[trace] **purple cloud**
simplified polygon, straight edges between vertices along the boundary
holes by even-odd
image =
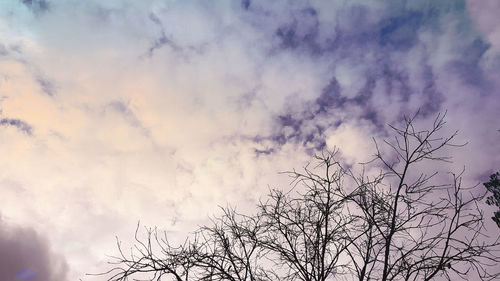
[[[260,135],[260,139],[267,139],[272,143],[268,151],[274,152],[287,143],[293,143],[307,145],[312,142],[317,143],[314,147],[322,149],[326,137],[325,131],[333,132],[340,124],[349,120],[368,122],[374,131],[366,134],[386,134],[387,124],[396,121],[405,114],[414,114],[418,109],[422,117],[429,117],[445,110],[454,111],[457,105],[463,106],[478,103],[477,94],[483,97],[497,95],[498,90],[490,74],[500,70],[491,63],[485,63],[485,55],[492,46],[477,30],[470,18],[465,3],[453,1],[442,1],[438,4],[426,5],[388,1],[376,7],[353,4],[338,5],[333,9],[323,9],[320,4],[293,5],[280,8],[252,2],[254,18],[265,24],[257,24],[257,20],[252,24],[268,35],[274,44],[269,52],[269,58],[292,54],[305,60],[315,61],[318,66],[331,70],[329,76],[321,77],[323,88],[299,106],[291,109],[286,106],[273,117],[275,125],[269,135]],[[325,22],[325,18],[336,19]],[[318,124],[322,129],[317,131]],[[343,80],[342,75],[349,78]],[[297,96],[301,94],[289,93]]]
[[[53,83],[48,79],[40,75],[36,77],[36,81],[39,85],[42,91],[49,96],[53,97],[56,93],[56,88]]]
[[[33,134],[33,127],[24,121],[19,119],[7,118],[3,118],[1,119],[0,120],[0,126],[10,126],[15,127],[19,130],[25,133],[30,136],[34,135]]]
[[[0,219],[0,274],[2,280],[17,281],[65,281],[68,270],[65,260],[51,252],[48,242],[38,234],[31,228],[11,226],[7,224]]]

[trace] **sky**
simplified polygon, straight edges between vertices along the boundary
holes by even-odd
[[[447,131],[459,130],[458,141],[469,143],[455,152],[453,168],[466,167],[467,182],[473,184],[485,181],[490,173],[500,168],[500,18],[500,2],[496,0],[385,1],[371,0],[306,1],[230,0],[213,1],[101,0],[0,0],[0,275],[14,280],[57,281],[106,279],[85,274],[103,272],[108,256],[116,253],[116,237],[125,242],[132,241],[136,225],[156,226],[179,239],[218,212],[218,206],[233,205],[249,213],[270,187],[287,188],[290,179],[278,172],[302,168],[314,154],[326,149],[340,148],[343,161],[349,165],[369,160],[373,155],[373,140],[389,136],[388,126],[419,110],[423,123],[446,111]]]

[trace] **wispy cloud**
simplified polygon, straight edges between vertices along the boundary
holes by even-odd
[[[42,91],[49,96],[53,97],[56,93],[56,88],[52,82],[46,78],[39,75],[36,79],[37,83],[39,84]]]
[[[9,127],[9,126],[17,128],[17,129],[26,134],[30,136],[34,135],[33,134],[33,128],[29,124],[22,120],[18,119],[7,118],[3,118],[1,119],[0,120],[0,126],[2,126]]]

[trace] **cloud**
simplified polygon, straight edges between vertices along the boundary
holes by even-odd
[[[41,14],[48,11],[50,9],[50,5],[48,1],[44,0],[20,0],[21,2],[33,11],[33,13],[37,14]]]
[[[472,20],[475,22],[477,27],[491,45],[491,49],[489,51],[488,57],[493,58],[500,54],[500,28],[498,24],[498,14],[500,11],[500,2],[493,0],[488,0],[480,1],[466,0],[467,10],[470,15]]]
[[[469,163],[471,175],[479,174],[500,164],[497,128],[492,129],[498,122],[500,61],[495,53],[498,19],[490,6],[475,1],[268,1],[264,0],[222,1],[143,1],[121,0],[99,1],[35,1],[0,2],[0,59],[8,58],[0,65],[0,95],[4,96],[0,126],[13,128],[1,131],[0,177],[21,183],[24,193],[12,192],[0,198],[3,208],[19,221],[34,222],[46,217],[47,230],[56,225],[50,238],[57,241],[71,265],[71,279],[79,280],[113,245],[113,235],[128,235],[140,218],[150,225],[167,223],[172,216],[180,220],[171,230],[178,231],[183,223],[200,223],[221,204],[232,203],[249,206],[271,186],[286,188],[288,181],[276,176],[277,172],[301,167],[312,155],[323,149],[338,146],[349,163],[363,161],[371,149],[371,137],[387,137],[387,126],[418,110],[428,119],[447,109],[450,128],[458,129],[471,146],[456,154],[457,164]],[[15,131],[34,136],[28,139]]]
[[[150,58],[153,55],[154,51],[161,48],[165,46],[169,46],[172,50],[176,51],[180,51],[180,48],[172,39],[168,38],[166,34],[165,35],[165,30],[161,21],[154,13],[150,13],[149,17],[151,21],[157,25],[160,29],[160,34],[158,38],[154,39],[154,41],[149,49],[147,53]]]
[[[15,127],[19,130],[28,135],[31,136],[33,135],[33,129],[31,125],[24,121],[19,119],[6,118],[2,118],[1,120],[0,118],[0,126],[10,126]]]
[[[132,109],[130,108],[130,104],[118,100],[114,100],[109,103],[105,106],[105,108],[104,112],[111,110],[122,115],[124,117],[128,124],[129,124],[133,127],[139,128],[143,133],[144,135],[149,137],[150,136],[150,132],[147,128],[146,129],[142,123],[134,113]]]
[[[66,263],[63,258],[52,253],[47,241],[43,238],[31,228],[8,225],[0,219],[0,274],[2,280],[29,281],[67,281],[66,277],[68,270]]]
[[[241,0],[241,4],[242,8],[246,9],[246,10],[250,8],[251,2],[251,0]]]
[[[0,56],[6,56],[8,53],[8,51],[4,44],[0,43]]]
[[[52,82],[46,78],[45,78],[40,75],[36,77],[36,80],[43,92],[49,96],[53,97],[56,93],[56,88]]]
[[[299,90],[295,93],[279,93],[291,99],[302,99],[301,104],[292,108],[284,102],[272,120],[275,125],[269,135],[259,135],[257,139],[270,139],[274,144],[266,152],[277,151],[277,147],[289,142],[305,145],[309,139],[326,140],[341,123],[366,119],[378,132],[367,131],[383,136],[387,128],[386,124],[397,121],[405,114],[411,114],[419,110],[423,117],[430,118],[439,112],[468,104],[480,104],[476,92],[486,96],[495,95],[491,69],[484,69],[490,45],[476,30],[471,22],[464,2],[444,1],[425,5],[416,1],[401,3],[394,1],[375,4],[362,4],[355,1],[325,8],[323,2],[314,2],[291,5],[282,4],[268,5],[254,1],[250,13],[263,24],[255,25],[274,45],[268,55],[270,60],[293,54],[292,59],[300,57],[302,61],[314,61],[317,68],[329,69],[329,74],[316,76],[314,83],[319,86],[313,94],[306,95]],[[319,128],[303,134],[303,128]],[[486,26],[491,26],[496,20],[491,17]],[[462,89],[455,90],[455,85],[465,85]],[[494,113],[489,111],[482,114],[490,116]],[[316,149],[323,149],[323,145],[317,145]],[[304,66],[298,62],[297,68]],[[289,90],[283,85],[282,90]]]

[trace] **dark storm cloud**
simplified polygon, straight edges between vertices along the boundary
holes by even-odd
[[[28,135],[31,136],[33,135],[33,127],[24,121],[19,119],[6,118],[2,118],[1,120],[0,118],[0,126],[10,126],[15,127],[19,130]]]
[[[60,257],[54,255],[51,251],[47,241],[44,239],[31,228],[24,228],[7,225],[0,219],[0,272],[1,280],[12,281],[67,281],[66,277],[68,269],[66,262]]]

